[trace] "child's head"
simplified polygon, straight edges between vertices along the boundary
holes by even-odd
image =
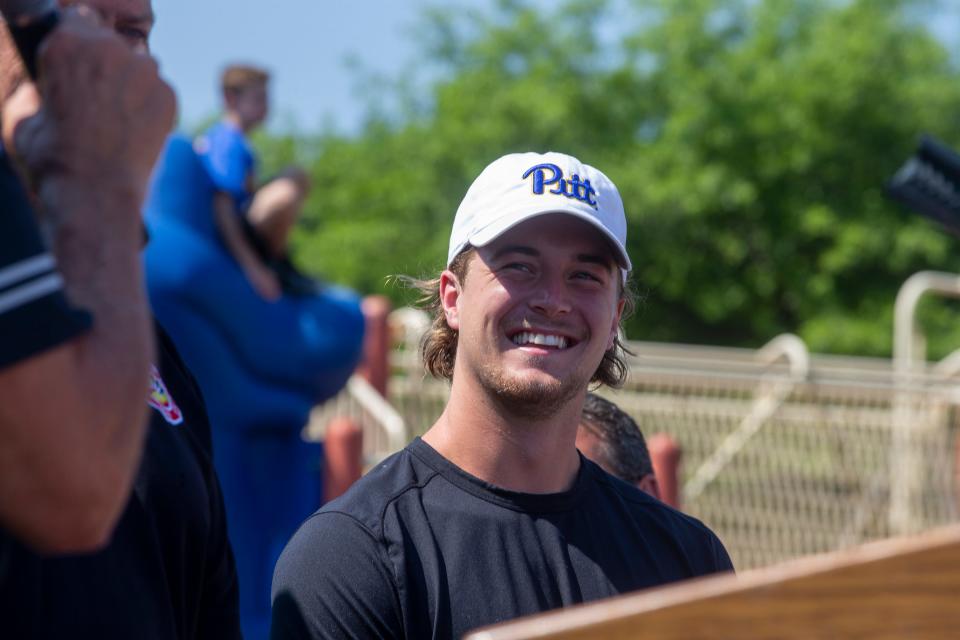
[[[225,69],[221,77],[221,84],[226,111],[240,126],[245,132],[251,130],[260,124],[267,118],[268,106],[267,86],[270,78],[268,71],[257,67],[245,65],[231,65]]]

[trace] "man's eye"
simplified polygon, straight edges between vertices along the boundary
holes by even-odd
[[[132,46],[136,48],[146,47],[148,38],[148,34],[145,30],[137,28],[118,28],[117,33]]]
[[[503,268],[507,270],[515,270],[525,272],[529,272],[533,270],[529,265],[522,263],[507,263]]]
[[[599,277],[591,272],[583,271],[578,271],[580,272],[575,272],[574,276],[576,279],[587,280],[597,282],[602,282],[603,280]]]

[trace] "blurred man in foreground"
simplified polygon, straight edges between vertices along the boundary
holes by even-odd
[[[451,380],[450,398],[442,415],[425,435],[379,465],[341,497],[325,506],[303,525],[282,554],[274,577],[272,637],[276,639],[364,637],[455,638],[474,628],[521,616],[732,568],[724,546],[707,527],[609,475],[577,452],[574,441],[589,383],[620,385],[626,372],[617,333],[627,298],[626,277],[632,266],[626,251],[626,222],[618,190],[604,174],[568,155],[527,153],[506,155],[487,167],[469,189],[454,218],[446,268],[435,280],[419,283],[436,315],[421,349],[429,372]]]
[[[139,404],[148,404],[150,417],[145,447],[129,498],[106,548],[83,556],[40,554],[20,542],[27,539],[0,528],[0,601],[5,637],[183,639],[238,638],[237,586],[218,483],[212,465],[209,427],[200,394],[165,334],[156,327],[156,357],[143,363],[144,378],[130,365],[138,388],[108,387],[104,378],[89,381],[96,394],[63,407],[65,427],[76,426],[70,411],[94,412],[115,393],[132,394]],[[172,120],[173,98],[146,54],[153,16],[150,0],[89,0],[48,38],[40,54],[39,96],[16,63],[5,31],[3,39],[2,96],[17,92],[4,106],[3,124],[5,148],[17,153],[36,191],[35,198],[66,278],[83,276],[76,264],[89,264],[87,276],[118,263],[130,271],[126,289],[108,280],[86,297],[74,294],[73,302],[146,325],[143,331],[154,332],[140,286],[139,253],[143,240],[140,212],[146,179]],[[127,424],[118,424],[106,454],[80,461],[86,474],[101,474],[100,464],[120,464],[108,454],[125,455],[128,436],[141,443],[140,412]],[[90,449],[88,433],[63,430],[64,445]],[[71,393],[52,388],[41,401],[48,407],[73,400]],[[94,313],[94,331],[104,331],[101,314]],[[29,414],[20,417],[27,428],[37,425]],[[116,244],[102,237],[114,234],[125,242]],[[106,359],[103,367],[128,365]],[[78,546],[56,550],[81,551],[87,546]]]
[[[577,449],[585,456],[598,464],[608,473],[634,485],[654,497],[660,498],[659,487],[644,436],[635,421],[615,404],[593,393],[587,393],[576,439]]]
[[[22,75],[19,58],[8,39],[6,25],[0,25],[0,98],[3,102],[4,147],[0,147],[0,435],[0,526],[36,550],[51,552],[89,551],[105,544],[127,500],[143,445],[147,408],[142,397],[154,351],[153,333],[143,288],[139,256],[142,233],[138,213],[150,170],[173,120],[175,103],[172,91],[159,79],[154,61],[131,52],[114,36],[108,37],[74,15],[67,15],[58,33],[47,42],[42,55],[44,111],[21,127],[14,143],[13,128],[22,114],[36,111],[35,94],[31,88],[18,89]],[[36,191],[32,204],[9,156],[14,154]],[[34,208],[44,216],[45,243]],[[116,99],[119,82],[126,82],[122,101]]]

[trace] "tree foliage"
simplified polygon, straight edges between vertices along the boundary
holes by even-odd
[[[913,17],[925,4],[906,0],[638,0],[613,7],[602,0],[570,0],[549,12],[522,0],[500,0],[492,11],[466,13],[437,9],[424,16],[420,34],[423,57],[435,68],[432,82],[409,78],[389,88],[404,109],[392,117],[373,116],[358,136],[325,135],[311,140],[261,140],[264,150],[284,160],[297,154],[309,164],[315,188],[294,247],[301,264],[333,281],[400,299],[404,293],[384,282],[390,273],[435,274],[443,261],[453,215],[470,182],[488,162],[507,152],[550,149],[568,152],[602,169],[619,187],[626,206],[635,283],[646,300],[626,327],[631,338],[756,346],[784,331],[797,332],[814,350],[866,354],[889,353],[893,302],[898,287],[913,272],[924,269],[960,271],[960,247],[939,229],[885,200],[884,183],[912,150],[922,131],[960,144],[960,76],[943,47]],[[958,315],[943,306],[925,305],[926,321],[940,338],[931,342],[938,352],[960,343]]]

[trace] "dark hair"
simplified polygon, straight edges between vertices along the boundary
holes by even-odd
[[[458,332],[450,327],[447,323],[440,298],[440,278],[420,279],[400,277],[401,282],[419,292],[418,306],[428,312],[433,318],[431,327],[425,334],[421,342],[421,352],[425,369],[434,377],[452,380],[458,341]],[[617,335],[613,347],[607,351],[590,382],[617,388],[623,385],[629,370],[624,354],[632,355]],[[450,264],[449,269],[462,284],[465,280],[470,259],[476,252],[475,248],[469,246],[459,253]],[[625,284],[620,285],[620,296],[625,303],[622,318],[633,311],[635,299],[631,289]]]
[[[593,393],[588,393],[584,405],[580,425],[597,437],[600,442],[597,454],[603,459],[594,461],[611,470],[612,474],[628,482],[635,484],[648,474],[654,474],[649,452],[643,435],[635,421],[615,404]]]

